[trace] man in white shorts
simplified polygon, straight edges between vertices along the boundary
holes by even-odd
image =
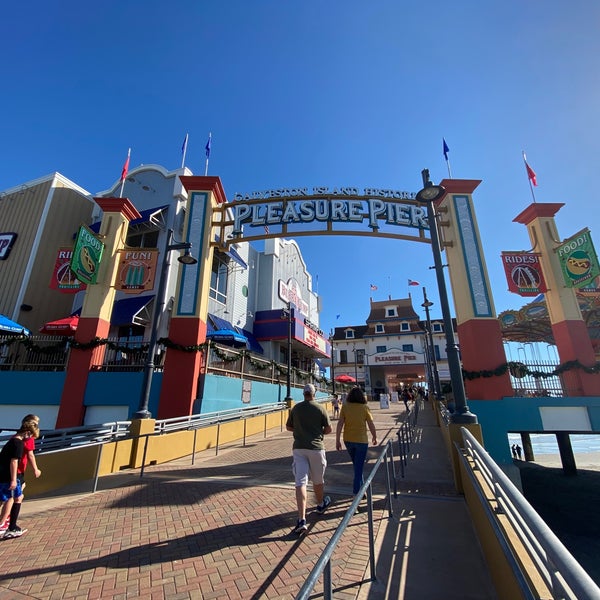
[[[311,479],[317,502],[316,512],[322,513],[330,506],[331,500],[329,496],[324,496],[324,475],[327,464],[324,446],[324,435],[331,433],[332,429],[327,411],[321,405],[314,402],[315,388],[312,384],[307,384],[304,389],[304,401],[295,405],[290,412],[286,425],[287,430],[293,432],[294,438],[292,467],[295,479],[296,498],[298,511],[298,520],[293,532],[299,534],[305,533],[307,529],[306,518],[307,490],[308,479]]]

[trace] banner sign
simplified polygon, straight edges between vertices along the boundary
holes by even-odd
[[[73,248],[62,247],[58,249],[52,276],[49,286],[52,289],[57,290],[63,293],[75,293],[84,290],[87,286],[76,278],[71,269],[70,265],[73,253]]]
[[[536,296],[547,291],[547,288],[541,267],[540,260],[540,254],[520,251],[516,252],[506,251],[501,254],[503,264],[510,292],[518,294],[521,296]]]
[[[0,260],[6,260],[8,257],[18,234],[14,232],[4,232],[0,234]]]
[[[116,290],[128,293],[137,294],[147,290],[152,290],[154,286],[159,250],[157,249],[136,248],[121,250],[116,285]]]
[[[95,284],[97,280],[99,266],[104,248],[104,244],[95,236],[94,232],[84,225],[81,225],[76,239],[70,265],[71,269],[76,277],[81,281],[88,284]]]
[[[566,287],[572,287],[581,288],[590,285],[597,276],[600,275],[600,267],[588,228],[586,228],[565,241],[554,250],[557,254],[561,266]]]

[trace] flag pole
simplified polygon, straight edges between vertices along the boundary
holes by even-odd
[[[206,156],[205,171],[204,175],[207,176],[208,172],[209,159],[210,155],[211,147],[211,142],[212,134],[213,133],[209,132],[209,137],[205,148],[206,152]]]
[[[533,184],[537,185],[536,176],[535,172],[530,167],[527,162],[525,151],[522,151],[522,154],[525,165],[529,183],[531,194],[533,199],[533,203],[536,203],[535,192],[534,194]]]
[[[188,138],[188,134],[187,132],[182,146],[182,159],[181,168],[183,169],[185,165],[186,154],[187,152]]]
[[[129,148],[128,151],[127,157],[122,170],[121,177],[121,186],[119,196],[119,198],[122,198],[123,194],[125,179],[127,175],[129,167],[131,148]]]
[[[447,164],[448,175],[449,179],[452,179],[452,175],[451,171],[450,162],[448,156],[449,148],[445,140],[445,138],[443,138],[443,152],[446,164]]]

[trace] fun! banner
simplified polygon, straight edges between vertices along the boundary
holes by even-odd
[[[554,249],[560,262],[566,287],[581,288],[590,285],[597,276],[600,275],[600,268],[589,230],[586,228],[565,241],[561,245]]]
[[[509,291],[524,296],[536,296],[547,291],[547,288],[541,267],[540,260],[540,255],[536,253],[502,251],[502,260],[508,284]]]

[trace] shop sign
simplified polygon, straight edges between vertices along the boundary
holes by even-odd
[[[287,283],[282,280],[279,280],[278,291],[279,298],[285,303],[293,303],[303,314],[307,314],[309,311],[308,303],[303,300],[302,298],[300,286],[295,278],[290,278]]]
[[[600,275],[600,267],[588,228],[586,228],[565,241],[559,246],[554,249],[558,257],[562,269],[565,285],[569,287],[581,288],[590,285],[597,276]]]
[[[81,225],[76,239],[70,265],[75,276],[81,281],[88,284],[95,284],[97,280],[99,268],[104,248],[104,244],[95,236],[94,232],[85,225]]]
[[[539,253],[517,252],[505,251],[501,255],[510,293],[515,293],[521,296],[536,296],[547,291],[547,288],[541,267]]]
[[[12,248],[17,237],[17,233],[13,232],[6,232],[4,233],[0,233],[0,260],[6,260],[8,257]]]
[[[134,249],[128,248],[120,252],[116,289],[123,292],[133,294],[138,294],[144,291],[152,290],[154,287],[159,249],[138,248]]]
[[[86,289],[87,286],[78,279],[73,272],[70,265],[73,253],[73,248],[62,247],[58,249],[52,276],[49,286],[52,289],[57,290],[63,293],[75,293]]]

